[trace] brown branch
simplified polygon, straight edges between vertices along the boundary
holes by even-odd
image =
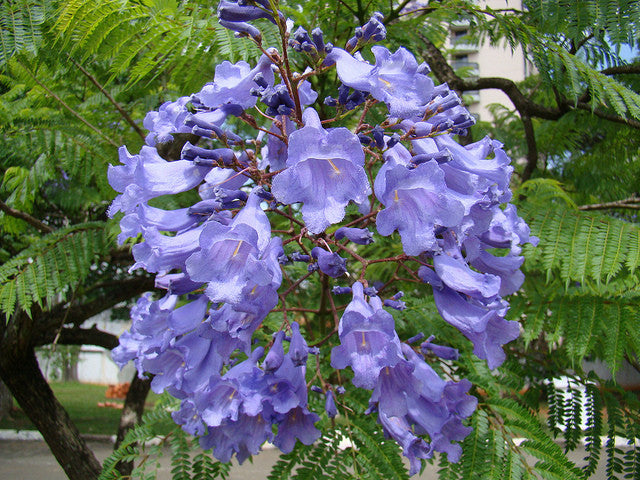
[[[629,209],[633,209],[640,210],[640,197],[633,196],[626,199],[604,203],[584,205],[578,207],[579,210],[587,211],[592,210],[597,210],[617,208]]]
[[[142,130],[122,107],[97,80],[94,76],[78,63],[70,56],[68,54],[68,57],[75,66],[89,79],[112,104],[129,125],[135,130],[142,139],[144,141],[146,137]]]
[[[42,311],[36,305],[32,313],[34,321],[34,335],[38,330],[38,335],[47,335],[47,331],[58,329],[62,321],[68,325],[80,325],[86,320],[122,302],[137,296],[147,291],[152,291],[155,287],[153,277],[137,277],[123,280],[113,289],[91,302],[70,305],[66,303],[59,304],[47,311]]]
[[[528,115],[521,113],[521,119],[523,123],[527,148],[527,162],[522,174],[521,178],[523,182],[530,179],[537,166],[538,156],[537,146],[535,138],[535,133],[531,119]]]
[[[28,214],[10,207],[2,201],[0,199],[0,210],[13,217],[23,220],[43,233],[52,233],[54,229]]]
[[[57,340],[57,344],[70,345],[92,345],[102,347],[110,351],[118,345],[118,337],[110,333],[98,329],[94,324],[92,327],[87,329],[77,328],[63,328]],[[34,339],[33,346],[39,346],[48,344],[52,342],[56,332],[50,329],[49,331]]]
[[[602,73],[606,75],[627,74],[635,74],[640,73],[640,62],[626,65],[621,65],[607,68],[600,71]]]
[[[599,117],[612,122],[621,124],[629,126],[633,128],[640,129],[640,121],[634,119],[622,117],[617,115],[606,112],[602,110],[593,108],[590,104],[586,103],[578,102],[576,106],[577,108],[582,110],[591,111],[595,115]]]

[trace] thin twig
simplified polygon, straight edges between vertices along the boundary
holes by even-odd
[[[70,56],[68,54],[68,57],[75,66],[94,84],[116,109],[125,120],[136,132],[144,141],[146,137],[143,131],[122,107],[97,80],[94,76],[78,63]]]
[[[76,111],[57,95],[43,84],[34,74],[28,67],[18,60],[16,60],[41,88],[42,88],[52,97],[57,101],[74,116],[104,139],[110,144],[116,148],[119,148],[119,145],[103,133],[102,131],[92,124]]]
[[[17,210],[9,206],[0,200],[0,210],[11,216],[22,220],[26,222],[40,231],[44,233],[52,233],[54,229],[32,216],[27,213]]]

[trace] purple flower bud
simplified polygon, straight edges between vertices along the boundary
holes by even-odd
[[[406,305],[405,302],[401,301],[396,301],[391,299],[387,299],[382,303],[386,306],[397,310],[402,311],[406,309]]]
[[[325,48],[326,48],[323,37],[323,33],[321,29],[319,28],[315,28],[312,32],[312,38],[318,52],[325,52]]]
[[[345,274],[347,270],[346,265],[346,259],[340,256],[336,253],[332,253],[325,250],[320,247],[314,247],[311,252],[313,258],[318,260],[319,267],[322,272],[334,278],[337,278]]]
[[[372,139],[364,134],[363,133],[359,133],[358,135],[359,141],[360,139],[361,144],[365,145],[369,145],[372,143]]]
[[[338,89],[338,101],[341,105],[345,105],[347,102],[348,97],[350,88],[347,85],[341,84]]]
[[[347,287],[335,286],[332,289],[332,293],[335,295],[350,294],[352,291],[351,287]]]
[[[326,399],[325,402],[325,410],[329,418],[335,418],[338,412],[337,413],[337,408],[335,402],[332,391],[328,390],[325,394]]]
[[[356,47],[358,42],[358,38],[356,36],[352,36],[347,42],[345,46],[345,50],[349,52],[355,49]]]
[[[322,388],[316,385],[312,385],[310,388],[310,390],[316,393],[323,393],[323,392]]]
[[[312,43],[312,41],[308,33],[304,28],[300,26],[293,34],[293,39],[297,42],[301,44],[308,43]]]
[[[424,333],[420,332],[418,334],[408,339],[407,342],[408,344],[412,344],[423,339],[425,337]]]
[[[450,152],[446,150],[432,153],[419,154],[412,157],[411,161],[414,165],[418,165],[427,162],[431,160],[436,160],[440,164],[448,162],[452,160],[453,158]]]
[[[327,96],[324,100],[324,104],[331,107],[336,107],[338,104],[338,100],[330,96]]]
[[[266,88],[269,86],[269,82],[266,80],[264,75],[262,72],[258,72],[253,78],[253,81],[261,88]]]
[[[318,263],[311,263],[313,264],[309,264],[307,268],[308,272],[311,273],[315,272],[319,270],[319,266]]]
[[[384,130],[378,125],[372,130],[372,134],[377,147],[381,149],[384,148],[385,144],[384,139]]]
[[[301,262],[308,263],[311,259],[310,255],[303,254],[299,253],[301,252],[294,252],[289,255],[291,261],[296,262]]]
[[[278,263],[281,265],[286,265],[292,262],[291,261],[287,256],[283,254],[278,257]]]
[[[292,332],[289,350],[288,353],[295,366],[301,366],[306,365],[308,354],[307,344],[300,332],[298,323],[294,321],[291,325]]]
[[[223,21],[228,22],[245,22],[261,18],[265,18],[275,23],[273,16],[262,8],[251,5],[242,5],[238,2],[234,2],[226,0],[221,0],[218,6],[218,17],[221,25]]]
[[[233,31],[237,32],[236,35],[241,36],[248,36],[254,39],[256,42],[261,43],[262,39],[262,34],[258,29],[251,25],[247,23],[243,22],[232,22],[220,19],[219,21],[220,25],[224,27]]]
[[[396,133],[395,132],[387,142],[387,147],[390,148],[391,148],[401,141],[400,136]]]
[[[268,202],[272,201],[274,199],[273,195],[262,187],[260,187],[255,190],[255,194],[262,199],[267,201]]]
[[[284,335],[283,331],[277,332],[272,346],[265,358],[263,364],[263,368],[266,373],[272,373],[279,368],[283,361],[284,357],[284,351],[282,343]]]
[[[337,386],[335,390],[336,393],[342,395],[346,393],[346,389],[342,386]]]
[[[365,295],[372,297],[378,295],[378,290],[374,287],[365,287],[363,291]]]
[[[363,245],[367,245],[373,242],[373,233],[367,229],[362,229],[347,227],[341,227],[335,232],[334,236],[337,241],[345,237],[351,241],[357,244]]]
[[[432,341],[435,337],[432,335],[424,342],[420,346],[422,353],[426,355],[430,351],[440,358],[447,360],[457,360],[459,357],[459,353],[457,349],[451,347],[443,346],[432,343]]]
[[[386,37],[386,29],[382,23],[384,16],[379,12],[375,12],[367,23],[362,27],[361,32],[362,39],[365,41],[373,40],[371,41],[378,42],[384,40]]]

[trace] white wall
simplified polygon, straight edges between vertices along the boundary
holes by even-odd
[[[85,345],[81,347],[76,368],[78,381],[85,383],[106,384],[113,384],[131,381],[135,370],[132,364],[128,365],[121,371],[111,358],[109,350],[95,346]],[[82,328],[91,328],[94,324],[97,329],[119,336],[130,327],[130,322],[116,321],[110,321],[110,311],[106,311],[91,318],[83,323]],[[60,372],[56,372],[52,366],[47,360],[45,355],[38,355],[40,366],[49,381],[60,377]]]

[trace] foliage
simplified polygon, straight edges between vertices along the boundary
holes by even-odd
[[[0,308],[8,319],[17,308],[29,312],[34,303],[42,307],[44,303],[49,304],[62,301],[89,275],[97,257],[106,254],[112,246],[104,224],[96,222],[61,229],[42,238],[0,267],[0,281],[2,285],[0,292]]]

